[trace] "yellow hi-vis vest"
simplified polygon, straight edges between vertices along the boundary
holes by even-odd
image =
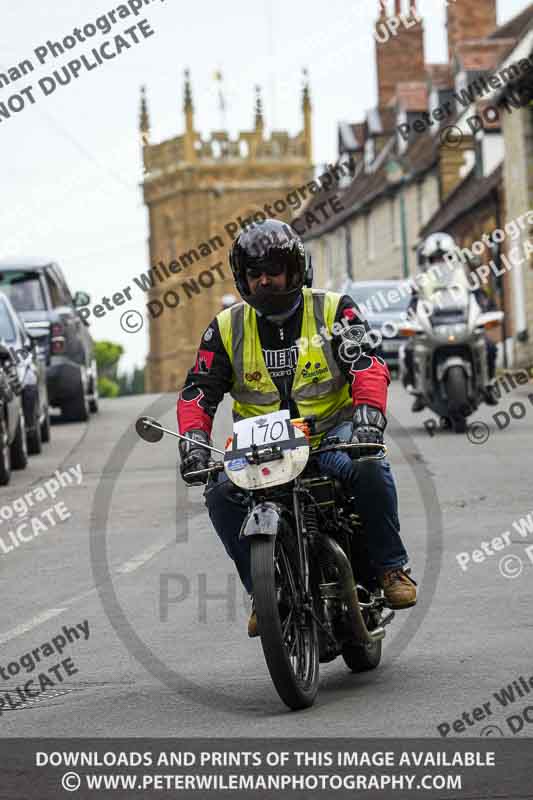
[[[324,329],[330,336],[341,295],[333,292],[321,292],[303,288],[304,306],[298,358],[291,392],[291,396],[298,408],[300,417],[315,415],[317,421],[316,434],[311,441],[313,446],[317,445],[325,432],[341,422],[352,419],[352,404],[348,384],[334,358],[330,340],[320,330]],[[261,347],[255,310],[244,302],[219,312],[217,318],[223,344],[233,366],[233,385],[230,393],[234,399],[233,412],[234,421],[280,410],[280,396],[266,366]]]

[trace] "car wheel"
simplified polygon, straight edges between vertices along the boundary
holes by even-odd
[[[15,438],[11,446],[11,461],[13,469],[23,469],[27,466],[28,460],[28,450],[26,428],[23,414],[21,411],[19,418]]]
[[[9,483],[11,475],[11,455],[9,443],[8,425],[3,413],[0,419],[0,485],[6,485]]]
[[[91,413],[98,413],[99,409],[99,398],[98,391],[95,387],[95,389],[94,393],[89,402],[89,408]]]
[[[50,410],[48,406],[46,406],[45,413],[44,421],[41,425],[41,438],[43,443],[49,443],[51,436],[51,429]]]
[[[40,402],[37,402],[35,410],[35,416],[33,430],[27,435],[28,453],[31,455],[39,455],[42,451],[42,435],[41,426],[39,418],[39,414]]]
[[[68,403],[62,406],[62,413],[65,420],[73,422],[84,422],[88,420],[90,412],[89,407],[89,400],[80,374],[79,388],[77,395],[70,399]]]
[[[97,369],[96,362],[93,360],[91,374],[92,374],[91,383],[91,387],[89,404],[90,412],[93,413],[98,413],[99,409],[99,399],[98,384]]]

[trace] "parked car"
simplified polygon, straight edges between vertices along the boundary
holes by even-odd
[[[345,282],[341,290],[343,294],[349,295],[360,307],[372,330],[379,332],[381,338],[381,345],[377,349],[390,368],[399,371],[399,350],[403,341],[399,334],[399,326],[404,322],[411,295],[409,282],[405,280],[369,281],[349,281]]]
[[[5,485],[9,483],[12,469],[25,469],[28,460],[27,437],[21,395],[21,385],[12,355],[6,344],[0,339],[0,485]]]
[[[50,412],[49,408],[46,375],[46,357],[44,349],[40,342],[41,337],[36,335],[30,336],[22,320],[15,311],[8,298],[0,292],[0,335],[12,354],[22,390],[22,403],[27,434],[28,453],[31,455],[41,453],[42,443],[50,441]]]
[[[6,294],[24,322],[28,332],[42,338],[47,366],[47,387],[50,406],[60,407],[65,419],[71,421],[86,421],[90,412],[98,411],[97,370],[93,350],[93,342],[88,329],[76,309],[90,303],[90,297],[81,291],[72,297],[61,269],[55,261],[32,258],[20,258],[9,260],[0,260],[0,290]]]

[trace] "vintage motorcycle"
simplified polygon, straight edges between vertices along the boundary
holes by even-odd
[[[483,312],[469,289],[463,271],[457,270],[443,279],[433,281],[426,290],[425,299],[418,302],[416,314],[400,326],[400,336],[414,337],[413,355],[415,384],[411,392],[422,397],[425,405],[440,417],[441,427],[453,429],[456,433],[465,433],[467,425],[467,419],[484,400],[489,382],[485,338],[485,331],[500,324],[504,314],[500,311]],[[409,381],[405,360],[405,344],[400,349],[400,377],[405,388]]]
[[[330,438],[313,451],[308,443],[313,431],[313,418],[291,421],[287,410],[234,422],[234,432],[225,451],[210,447],[212,451],[223,455],[225,460],[210,462],[207,469],[190,472],[190,476],[199,476],[224,470],[231,482],[247,493],[249,508],[240,536],[250,538],[253,594],[263,652],[273,682],[279,695],[288,707],[294,710],[312,706],[318,690],[319,663],[331,661],[340,655],[354,673],[378,667],[386,625],[393,619],[369,562],[362,525],[357,513],[357,498],[347,496],[339,482],[320,473],[316,462],[319,453],[341,449],[356,459],[361,448],[377,453],[359,458],[382,459],[386,454],[385,445],[349,443]],[[164,428],[154,418],[140,417],[136,424],[137,433],[148,442],[160,441],[164,432],[180,438],[187,438]]]

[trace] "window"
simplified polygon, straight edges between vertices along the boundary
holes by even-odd
[[[11,317],[5,304],[6,303],[0,301],[0,338],[5,340],[8,343],[13,343],[16,339],[16,334]]]
[[[365,165],[368,170],[372,164],[375,158],[375,143],[373,138],[368,138],[365,143],[364,156],[365,161]]]
[[[45,272],[45,277],[49,292],[51,300],[52,305],[54,308],[59,307],[65,304],[65,299],[60,287],[54,276],[50,272]]]
[[[27,271],[9,270],[0,273],[0,290],[6,294],[16,311],[22,312],[29,311],[41,311],[46,310],[45,300],[39,276],[39,273]]]

